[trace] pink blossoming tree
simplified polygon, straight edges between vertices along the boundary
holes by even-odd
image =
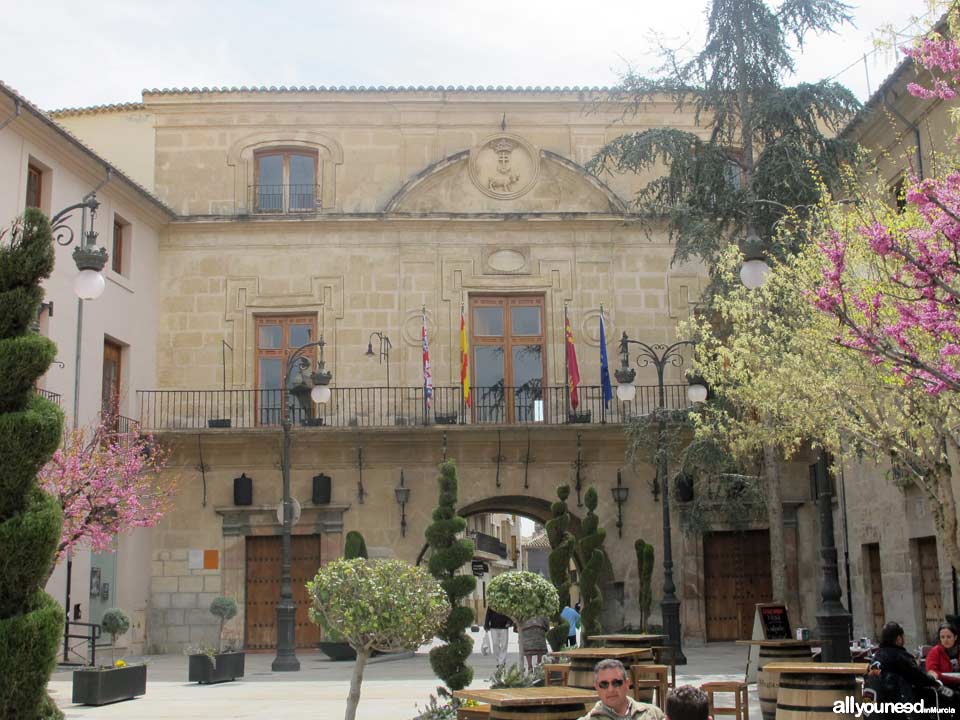
[[[815,306],[837,318],[842,328],[836,339],[839,344],[866,354],[874,364],[888,369],[898,382],[921,385],[930,395],[960,391],[960,182],[960,170],[939,177],[920,180],[913,176],[905,193],[906,213],[868,211],[853,214],[853,224],[829,227],[819,246],[825,259],[824,280],[813,296]],[[924,99],[954,100],[960,81],[960,48],[953,40],[930,36],[908,52],[918,66],[930,73],[929,86],[911,82],[908,92]],[[851,245],[866,243],[874,255],[866,264],[861,260],[856,267],[848,266]]]
[[[71,549],[83,544],[96,552],[110,549],[114,536],[139,527],[151,527],[157,524],[170,505],[176,487],[171,475],[161,473],[167,457],[151,436],[134,431],[118,433],[115,423],[106,418],[92,430],[83,428],[70,433],[62,446],[42,470],[39,478],[41,486],[58,501],[63,511],[63,527],[57,549],[54,565]]]

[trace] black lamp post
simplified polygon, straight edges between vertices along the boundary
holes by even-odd
[[[368,358],[379,357],[380,363],[386,363],[386,383],[388,390],[390,386],[389,365],[389,353],[392,346],[390,339],[381,331],[374,331],[369,334],[368,347],[365,354]],[[379,350],[375,352],[372,343],[374,337],[379,338]]]
[[[664,369],[668,365],[679,367],[684,363],[680,348],[694,345],[693,341],[678,341],[670,345],[660,344],[651,344],[629,339],[625,331],[620,341],[621,367],[614,372],[618,383],[617,396],[623,402],[630,402],[635,398],[636,388],[633,384],[637,371],[629,367],[629,345],[636,345],[640,349],[635,361],[639,367],[647,367],[652,364],[657,369],[658,389],[658,429],[656,453],[657,461],[657,482],[663,493],[662,509],[664,572],[663,595],[661,607],[664,628],[668,636],[668,644],[672,647],[676,664],[681,665],[687,664],[683,654],[680,617],[680,602],[677,597],[673,576],[672,548],[666,440]],[[692,404],[706,400],[707,388],[701,383],[688,385],[688,398]]]
[[[78,307],[74,375],[74,391],[72,419],[74,428],[79,427],[79,403],[83,313],[83,300],[96,300],[105,290],[105,282],[102,273],[108,259],[107,249],[97,246],[98,233],[93,229],[97,209],[100,205],[96,198],[96,192],[92,191],[80,202],[64,208],[50,218],[52,235],[58,244],[65,247],[73,243],[76,236],[69,222],[73,211],[81,209],[81,221],[80,240],[72,255],[79,273],[74,281],[73,289],[78,298]],[[69,659],[69,642],[71,610],[72,552],[67,552],[65,606],[67,613],[64,635],[63,658],[66,663]],[[48,305],[52,317],[52,301]],[[89,229],[86,228],[89,212]]]
[[[396,502],[401,506],[401,535],[405,536],[406,527],[407,525],[405,513],[405,507],[410,498],[411,489],[406,487],[404,481],[404,472],[401,468],[400,483],[394,490]]]
[[[620,468],[617,472],[617,486],[611,489],[613,499],[617,506],[618,518],[617,524],[618,536],[622,538],[622,529],[623,525],[622,516],[622,507],[627,501],[629,493],[629,487],[622,487],[622,473]]]
[[[277,608],[277,653],[271,667],[275,671],[297,671],[301,668],[295,652],[295,618],[296,608],[293,598],[291,575],[291,524],[290,467],[292,418],[290,403],[285,401],[282,420],[283,440],[282,467],[282,503],[283,507],[281,580],[280,599]],[[323,368],[322,354],[325,343],[322,337],[318,341],[302,345],[292,352],[286,363],[284,375],[284,384],[301,405],[305,415],[309,414],[311,401],[325,403],[330,397],[329,383],[333,374]],[[312,347],[320,347],[321,359],[316,370],[311,375],[312,386],[305,380],[304,371],[310,367],[310,361],[305,355]],[[298,370],[297,378],[291,385],[291,375],[295,366]]]
[[[834,524],[832,502],[833,493],[829,479],[828,465],[824,451],[820,449],[815,467],[817,500],[820,529],[820,569],[819,580],[820,600],[816,613],[818,634],[822,642],[822,658],[824,662],[851,662],[850,629],[851,617],[840,601],[842,594],[839,578],[838,555],[834,537]],[[741,279],[749,289],[756,289],[765,282],[771,270],[766,260],[759,236],[748,237],[744,250],[745,259],[740,271]]]

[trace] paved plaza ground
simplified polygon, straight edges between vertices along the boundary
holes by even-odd
[[[55,673],[50,683],[50,691],[68,719],[176,720],[234,718],[244,720],[279,718],[293,720],[338,720],[342,718],[353,663],[332,662],[321,653],[298,653],[302,670],[291,673],[271,672],[272,653],[247,654],[245,679],[209,686],[186,683],[187,658],[179,655],[150,656],[146,695],[135,700],[99,707],[88,707],[71,704],[71,674],[68,669]],[[411,720],[440,682],[431,671],[425,648],[411,657],[374,659],[366,669],[357,717],[361,720]],[[743,679],[747,648],[730,643],[684,647],[689,663],[678,670],[678,683],[700,684],[709,680]],[[475,672],[473,687],[487,687],[495,665],[493,658],[476,652],[470,660]],[[752,685],[750,715],[759,720],[756,687]],[[516,662],[516,641],[512,636],[510,661]],[[479,648],[480,633],[474,633],[475,647]]]

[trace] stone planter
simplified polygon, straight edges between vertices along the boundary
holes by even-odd
[[[75,670],[73,674],[72,702],[80,704],[98,706],[131,699],[145,694],[147,666],[144,664],[123,667],[87,668]]]
[[[244,676],[245,656],[243,652],[216,653],[213,657],[205,654],[194,654],[189,656],[188,681],[203,684],[211,684],[231,681]]]
[[[318,648],[333,661],[351,661],[356,659],[356,652],[347,642],[339,642],[321,641]]]

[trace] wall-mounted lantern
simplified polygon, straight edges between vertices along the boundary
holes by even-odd
[[[622,473],[620,468],[617,472],[617,486],[611,489],[614,502],[617,504],[618,518],[617,524],[618,536],[622,538],[622,529],[623,525],[622,516],[622,506],[627,501],[629,493],[629,488],[622,485]]]
[[[401,507],[401,535],[405,537],[406,525],[405,507],[409,499],[411,490],[405,486],[404,476],[404,472],[401,468],[400,481],[399,486],[394,489],[396,501]]]

